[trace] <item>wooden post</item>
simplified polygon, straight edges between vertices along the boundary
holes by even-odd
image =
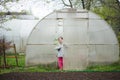
[[[1,54],[0,56],[0,67],[1,65]]]
[[[16,64],[18,67],[18,59],[16,51],[16,47],[15,44],[13,44],[14,50],[16,60]]]
[[[7,65],[6,62],[6,58],[5,47],[5,39],[3,37],[3,59],[4,63],[4,67],[5,69]]]

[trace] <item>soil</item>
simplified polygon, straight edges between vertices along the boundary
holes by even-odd
[[[11,73],[1,74],[0,76],[0,80],[120,80],[120,72],[13,72],[15,73]]]

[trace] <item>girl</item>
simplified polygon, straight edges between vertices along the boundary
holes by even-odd
[[[63,70],[63,54],[64,56],[63,47],[63,37],[59,37],[58,40],[59,44],[58,45],[55,49],[57,50],[58,54],[57,53],[58,60],[58,64],[59,70]]]

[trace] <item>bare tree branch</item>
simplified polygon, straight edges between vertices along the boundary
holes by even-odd
[[[87,0],[86,5],[86,9],[89,10],[90,10],[91,6],[91,2],[93,2],[93,0]]]
[[[73,8],[73,6],[71,0],[69,0],[70,4],[70,7]]]
[[[65,6],[69,6],[69,7],[73,8],[73,4],[72,4],[71,0],[69,0],[70,5],[67,4],[63,1],[65,0],[62,0],[62,1]]]
[[[71,6],[67,4],[63,1],[65,0],[62,0],[62,1],[65,6],[69,6],[69,7]]]

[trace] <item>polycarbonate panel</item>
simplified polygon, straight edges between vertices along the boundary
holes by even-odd
[[[88,18],[88,13],[76,13],[75,19],[76,18]]]
[[[48,44],[46,43],[51,44],[53,44],[54,39],[55,39],[56,25],[56,19],[51,19],[53,20],[47,19],[45,19],[41,21],[37,26],[37,28],[36,26],[29,37],[29,38],[28,42],[29,40],[28,44]]]
[[[89,32],[89,43],[92,44],[107,44],[107,42],[105,42],[105,36],[104,38],[105,31],[101,31],[103,32],[100,31],[98,32]]]
[[[97,57],[96,55],[97,59],[97,60],[94,61],[101,62],[110,62],[115,60],[116,59],[115,46],[116,45],[96,45],[96,49]]]
[[[119,55],[120,57],[119,50],[119,44],[116,44],[115,46],[115,50],[114,54],[115,52],[115,57],[116,57],[114,61],[112,62],[115,62],[119,60]]]
[[[96,49],[96,45],[87,45],[89,46],[89,50],[88,57],[89,62],[95,62],[93,61],[97,60],[97,56],[96,58],[97,54]]]
[[[109,29],[104,32],[105,33],[104,36],[106,44],[118,44],[118,42],[115,34],[112,29]]]
[[[80,20],[82,21],[74,20],[64,20],[64,34],[65,40],[64,38],[65,43],[72,44],[88,44],[88,39],[87,28],[88,30],[87,24],[87,20]],[[68,23],[69,21],[69,25]]]
[[[88,64],[88,49],[87,45],[67,45],[66,43],[67,47],[68,48],[63,48],[65,49],[64,52],[65,52],[64,57],[64,69],[67,70],[80,70],[81,68],[81,70],[86,68]]]
[[[54,27],[58,24],[56,24],[56,19],[45,19],[41,21],[40,21],[38,25],[36,26],[38,27],[34,27],[40,29],[42,27],[46,27],[44,26],[50,27]]]
[[[39,29],[34,29],[34,30],[31,35],[29,39],[28,45],[29,44],[53,44],[54,38],[55,40],[55,35],[56,27],[52,26],[41,26],[41,28]]]
[[[88,25],[88,20],[86,19],[82,20],[84,19],[64,19],[64,27],[85,27],[85,29]]]
[[[89,19],[101,19],[99,15],[98,17],[98,15],[94,13],[89,11],[88,14],[89,12]]]
[[[91,20],[90,18],[89,23],[89,32],[94,32],[101,31],[102,33],[103,30],[110,29],[109,25],[107,24],[106,23],[104,20]]]
[[[84,18],[88,18],[88,13],[59,13],[57,14],[58,16],[56,17],[61,18],[79,18],[83,19]]]
[[[89,45],[89,54],[88,55],[90,64],[91,63],[98,63],[96,64],[100,63],[104,62],[102,63],[109,62],[114,62],[119,60],[119,55],[118,57],[119,53],[118,45]]]
[[[112,30],[108,29],[106,30],[94,32],[89,32],[89,40],[90,44],[117,44],[118,43],[114,33],[113,34]]]
[[[29,65],[43,64],[47,64],[55,62],[57,60],[56,57],[57,54],[54,49],[55,47],[55,45],[29,45],[28,47],[27,45],[27,49],[26,54],[27,52],[26,57],[26,64]]]

